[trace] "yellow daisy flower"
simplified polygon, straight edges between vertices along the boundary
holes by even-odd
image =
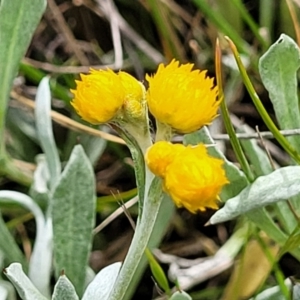
[[[150,170],[158,176],[162,177],[164,190],[169,194],[178,207],[184,207],[194,214],[199,210],[203,211],[207,208],[218,209],[217,203],[219,199],[218,195],[225,184],[229,183],[223,168],[223,161],[208,155],[205,145],[201,144],[196,146],[178,147],[167,142],[161,141],[150,147],[146,155],[146,162]],[[171,153],[171,147],[173,150],[172,159],[169,159],[168,153]],[[166,150],[165,155],[162,153],[164,146]],[[169,144],[165,146],[162,144]],[[158,150],[156,153],[156,147]]]
[[[147,92],[147,99],[149,110],[157,120],[161,123],[169,125],[179,132],[188,133],[195,131],[200,128],[211,123],[216,116],[219,105],[219,101],[216,100],[218,92],[214,84],[213,79],[206,76],[206,71],[192,70],[194,64],[185,64],[179,65],[179,61],[173,60],[166,66],[160,64],[156,73],[154,76],[146,75],[146,79],[149,83],[149,88]]]
[[[136,102],[141,102],[144,97],[144,89],[140,83],[132,76],[124,72],[115,73],[111,69],[106,70],[91,70],[88,75],[81,74],[81,80],[76,82],[77,86],[75,90],[70,91],[75,95],[71,103],[82,119],[92,124],[99,124],[109,122],[116,118],[123,108],[126,109],[131,107],[131,101]],[[133,114],[142,113],[137,110],[142,109],[135,104],[133,104],[134,109]]]

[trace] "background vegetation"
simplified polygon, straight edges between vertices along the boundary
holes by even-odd
[[[218,37],[222,51],[223,83],[226,103],[231,115],[231,120],[237,131],[249,131],[249,127],[263,131],[267,129],[251,100],[245,88],[228,43],[224,36],[229,36],[237,48],[255,89],[273,120],[277,122],[273,107],[260,78],[257,61],[279,37],[282,32],[300,42],[298,17],[300,10],[299,1],[283,0],[195,0],[191,1],[151,0],[131,1],[113,0],[48,0],[46,11],[41,0],[40,5],[29,5],[30,1],[11,1],[10,8],[6,0],[0,0],[0,68],[1,72],[0,79],[0,189],[17,191],[27,194],[38,193],[38,199],[43,210],[43,192],[35,191],[32,185],[42,149],[39,133],[35,123],[34,114],[37,86],[43,77],[49,74],[52,97],[52,112],[54,137],[62,166],[68,161],[75,145],[81,144],[94,168],[97,196],[95,233],[89,262],[93,270],[97,272],[111,263],[124,260],[133,232],[127,218],[119,208],[120,215],[114,214],[122,202],[129,202],[131,217],[136,220],[137,208],[134,201],[137,192],[132,159],[129,150],[109,127],[94,128],[82,122],[75,114],[69,103],[72,96],[69,89],[74,88],[80,73],[87,73],[90,67],[127,71],[143,82],[145,73],[155,72],[158,64],[175,58],[182,62],[193,62],[196,68],[208,70],[209,75],[215,76],[215,50]],[[279,278],[298,274],[299,260],[287,252],[276,262],[270,262],[269,256],[279,252],[278,244],[252,223],[243,235],[239,256],[234,255],[234,261],[228,261],[230,268],[224,268],[215,261],[189,287],[192,299],[247,299],[265,288],[281,283]],[[237,232],[236,221],[205,227],[213,211],[208,211],[194,215],[180,208],[174,215],[159,248],[164,253],[190,259],[189,263],[196,264],[193,260],[202,257],[212,257]],[[27,259],[31,256],[36,230],[33,214],[14,203],[2,202],[1,209],[4,221]],[[151,271],[147,269],[132,299],[153,299],[160,294],[151,277]],[[210,130],[227,157],[232,161],[237,162],[236,156],[224,134],[224,127],[221,116]],[[267,148],[272,159],[277,166],[291,165],[291,160],[278,142],[265,141],[259,150]],[[266,174],[266,170],[255,169],[255,155],[251,157],[252,152],[247,150],[251,145],[249,140],[243,140],[243,147],[256,177]],[[157,254],[164,269],[168,270],[169,263]],[[274,219],[283,227],[284,222],[285,214]],[[5,256],[2,263],[5,268],[12,260]],[[0,249],[6,241],[1,238]]]

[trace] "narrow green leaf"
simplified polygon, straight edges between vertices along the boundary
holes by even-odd
[[[238,169],[234,164],[227,160],[223,153],[216,147],[215,143],[211,137],[209,132],[207,128],[203,127],[202,129],[196,132],[189,134],[185,134],[183,142],[186,146],[187,144],[196,145],[202,143],[206,144],[207,146],[208,153],[213,156],[224,160],[224,167],[227,176],[231,184],[224,186],[221,193],[221,198],[223,202],[237,195],[247,186],[248,182],[246,177],[243,172]]]
[[[112,264],[103,269],[98,273],[94,279],[88,286],[83,296],[82,300],[106,300],[110,299],[108,297],[112,289],[118,275],[119,271],[121,267],[121,263],[117,261],[117,263]]]
[[[65,275],[61,275],[58,280],[54,288],[54,291],[51,299],[54,300],[79,300],[74,287],[67,277]]]
[[[245,215],[256,225],[256,226],[264,231],[268,236],[269,237],[274,240],[280,245],[284,245],[288,237],[277,225],[272,218],[265,208],[261,208],[263,209],[257,209],[250,212]]]
[[[300,164],[300,155],[296,150],[280,132],[268,113],[265,108],[257,94],[244,66],[241,59],[236,47],[232,41],[227,37],[226,38],[233,53],[244,83],[251,98],[257,110],[268,128],[272,133],[278,142],[283,148],[296,162]]]
[[[273,28],[275,19],[275,17],[277,22],[278,20],[276,16],[277,3],[272,0],[265,0],[259,2],[259,24],[260,28],[264,28],[266,29],[268,34],[266,38],[269,39],[271,38],[271,34],[273,33]]]
[[[255,37],[257,41],[259,41],[264,50],[268,45],[267,40],[263,34],[262,36],[262,33],[259,27],[256,23],[249,10],[247,9],[245,4],[240,0],[231,0],[235,7],[238,12],[250,29],[252,33]]]
[[[216,68],[216,75],[218,91],[218,97],[220,102],[220,106],[221,112],[226,130],[230,138],[230,143],[243,172],[249,181],[252,182],[254,179],[253,173],[251,169],[241,146],[240,142],[237,137],[235,130],[230,117],[229,112],[227,105],[225,101],[225,96],[223,91],[222,72],[222,52],[219,44],[219,40],[217,38],[216,44],[215,57],[216,65],[215,70]]]
[[[52,120],[50,115],[51,107],[51,96],[48,77],[44,77],[39,84],[36,96],[36,104],[35,113],[36,127],[40,143],[44,153],[45,153],[48,167],[50,175],[50,189],[52,189],[59,177],[61,169],[61,166],[58,153],[55,142],[52,127]]]
[[[256,236],[258,242],[264,253],[269,262],[270,263],[271,263],[274,274],[275,277],[281,292],[284,296],[286,300],[291,300],[291,296],[290,289],[286,286],[285,281],[285,277],[277,262],[277,260],[271,252],[270,253],[269,247],[258,233]]]
[[[36,288],[29,279],[24,273],[22,269],[21,264],[17,263],[12,263],[8,268],[4,269],[4,273],[12,283],[15,287],[18,293],[22,300],[47,300],[47,298],[42,295]]]
[[[229,36],[235,43],[238,47],[240,51],[244,53],[248,53],[250,52],[250,48],[246,41],[242,38],[233,26],[224,18],[220,12],[213,8],[213,6],[206,0],[192,0],[201,12],[202,13],[207,16],[207,17],[223,34]]]
[[[246,152],[248,158],[254,169],[255,174],[259,176],[267,175],[273,171],[273,168],[267,155],[265,150],[258,146],[257,140],[253,139],[242,139],[240,141]],[[282,201],[277,203],[273,206],[275,214],[277,219],[285,231],[289,233],[292,232],[297,225],[297,221],[294,215],[291,211],[290,207],[286,201]],[[247,125],[242,125],[238,130],[239,132],[246,133],[252,133],[255,131]],[[276,163],[277,162],[273,162],[276,167],[278,167]],[[295,205],[293,205],[293,206],[295,210]]]
[[[25,258],[23,254],[15,241],[13,237],[6,226],[6,225],[3,220],[1,213],[0,216],[0,240],[6,242],[1,242],[0,246],[0,250],[3,254],[5,258],[8,263],[16,262],[20,262],[23,266],[23,267],[28,268],[27,263]]]
[[[155,23],[156,23],[156,27],[159,33],[164,42],[164,49],[165,53],[169,53],[170,56],[177,59],[181,61],[185,59],[185,54],[182,47],[181,43],[179,39],[172,21],[171,20],[171,16],[170,12],[167,7],[163,2],[156,0],[147,0],[146,2]]]
[[[147,248],[145,251],[151,270],[152,274],[159,285],[163,290],[163,291],[169,295],[170,293],[170,289],[168,281],[166,276],[162,268],[157,261],[149,249]]]
[[[225,203],[224,207],[217,211],[210,219],[210,223],[214,224],[230,220],[238,216],[246,213],[254,209],[263,207],[267,205],[275,203],[282,200],[285,200],[300,193],[299,177],[300,177],[300,166],[288,166],[276,170],[270,174],[258,178],[250,185],[243,190],[240,194],[235,197],[230,199]]]
[[[254,171],[257,176],[261,176],[266,175],[272,172],[273,168],[267,155],[265,150],[260,147],[255,139],[241,139],[240,141],[245,151]],[[285,232],[292,232],[297,224],[297,221],[294,216],[287,202],[286,201],[282,201],[277,203],[273,206],[274,211],[276,215],[277,223],[278,221]],[[252,133],[255,131],[247,125],[244,124],[238,128],[238,132],[247,133]],[[259,226],[262,230],[264,230],[261,225],[265,222],[271,222],[260,215],[260,220],[258,224],[255,225]],[[252,213],[247,215],[250,218]],[[276,167],[276,162],[274,162],[274,163]],[[267,214],[267,212],[264,213]]]
[[[86,268],[91,247],[92,235],[92,231],[95,220],[95,202],[96,204],[94,172],[91,165],[81,145],[76,145],[57,185],[54,191],[52,202],[53,234],[54,234],[54,256],[56,271],[56,275],[63,269],[75,287],[78,295],[81,296],[83,292],[86,275]]]
[[[255,225],[266,233],[268,237],[275,241],[277,243],[281,246],[284,246],[288,238],[288,235],[283,232],[281,228],[277,225],[265,208],[259,208],[261,209],[256,209],[246,213],[247,218],[252,221]],[[295,258],[300,259],[300,249],[298,248],[290,251]]]
[[[10,153],[13,153],[14,157],[26,161],[31,161],[37,155],[40,150],[38,144],[36,135],[36,131],[34,122],[32,118],[32,114],[28,111],[26,111],[20,107],[14,107],[10,106],[7,112],[6,117],[6,127],[11,137],[8,144],[9,144]]]
[[[19,68],[25,78],[29,79],[32,82],[38,84],[47,74],[39,69],[21,62]],[[56,80],[52,79],[51,81],[50,79],[50,86],[52,93],[52,95],[59,99],[64,100],[65,104],[69,105],[70,101],[73,97],[69,89],[63,86]]]
[[[291,38],[284,34],[283,33],[280,37],[259,60],[259,70],[263,84],[268,91],[275,111],[278,122],[280,125],[281,129],[289,129],[300,128],[300,120],[298,94],[297,72],[300,65],[300,51],[298,45]],[[300,136],[293,136],[291,137],[287,137],[288,141],[300,152]]]
[[[30,42],[31,38],[46,7],[46,0],[2,0],[0,3],[0,38],[1,42],[0,53],[0,68],[1,72],[0,89],[0,138],[4,136],[3,132],[8,99],[13,80],[16,75],[20,61],[26,50]],[[3,141],[0,141],[0,153],[2,153],[4,148]]]
[[[191,296],[186,293],[187,292],[181,291],[180,292],[178,291],[174,293],[170,299],[171,300],[192,300]]]
[[[280,201],[274,205],[273,209],[275,210],[273,212],[275,216],[276,214],[276,219],[277,223],[279,223],[281,228],[286,232],[289,234],[293,232],[298,223],[298,221],[291,209],[291,204],[293,207],[293,205],[290,199],[294,198],[295,197],[291,197],[289,200],[290,204],[286,201]]]
[[[236,8],[233,1],[231,0],[217,0],[215,3],[218,13],[220,13],[226,20],[236,31],[240,36],[243,34],[243,28],[244,26],[242,17],[240,13]]]
[[[300,227],[299,224],[288,238],[285,244],[280,250],[280,252],[279,257],[283,255],[283,254],[287,252],[291,252],[293,250],[299,247],[300,241]]]

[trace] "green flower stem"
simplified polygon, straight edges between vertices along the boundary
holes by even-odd
[[[226,242],[219,250],[220,252],[224,253],[228,257],[232,259],[234,259],[238,254],[247,241],[253,233],[253,228],[252,223],[248,222],[246,222],[243,218],[239,224],[238,224],[237,228],[232,235]]]
[[[142,151],[143,156],[143,160],[144,158],[144,157],[148,148],[153,144],[152,141],[149,127],[147,127],[147,131],[143,134],[145,135],[136,136],[136,139]],[[143,161],[145,170],[144,169],[145,175],[144,189],[143,200],[143,204],[148,201],[147,197],[150,190],[151,185],[154,178],[154,177],[153,173],[149,170],[144,160]],[[143,217],[143,212],[142,214],[142,219]],[[141,208],[144,209],[146,208]]]
[[[116,127],[115,129],[125,141],[130,150],[135,166],[136,179],[137,183],[139,199],[140,210],[142,209],[144,200],[147,194],[149,186],[153,178],[152,172],[147,172],[147,166],[145,165],[144,156],[147,150],[152,144],[152,142],[149,125],[149,121],[147,115],[145,121],[139,126],[128,122],[124,124],[120,127]],[[124,127],[125,131],[122,129]]]
[[[157,126],[156,137],[155,142],[162,141],[170,141],[173,135],[173,130],[171,126],[167,125],[162,123],[157,120],[156,121],[156,128]]]
[[[269,130],[270,130],[276,139],[286,152],[300,165],[300,155],[291,145],[281,133],[276,126],[265,109],[252,84],[243,65],[236,47],[232,41],[227,37],[226,38],[233,53],[243,80],[245,85],[252,100],[255,106]]]
[[[152,183],[150,192],[147,198],[144,202],[144,206],[142,216],[138,224],[130,247],[112,292],[109,297],[110,300],[118,300],[123,299],[137,269],[139,264],[141,261],[148,244],[155,224],[157,219],[158,214],[162,201],[161,193],[162,193],[161,181],[155,179]]]
[[[117,126],[113,126],[126,140],[135,163],[135,169],[137,180],[139,195],[139,216],[134,236],[118,277],[116,281],[112,292],[109,297],[110,300],[117,300],[124,299],[130,288],[131,283],[134,281],[134,275],[140,268],[143,263],[142,259],[149,244],[155,225],[158,220],[162,202],[162,183],[160,179],[155,177],[147,167],[144,161],[144,156],[148,148],[152,145],[152,141],[150,132],[148,119],[145,119],[145,122],[139,126],[135,124],[129,123],[122,124],[122,128]]]

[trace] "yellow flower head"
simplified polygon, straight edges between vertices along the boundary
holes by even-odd
[[[147,92],[147,99],[149,110],[157,120],[161,123],[169,125],[179,132],[186,133],[192,132],[206,125],[210,124],[217,115],[217,111],[219,106],[219,101],[216,101],[217,93],[217,87],[214,87],[213,79],[206,76],[206,71],[192,70],[194,64],[183,64],[179,66],[179,61],[173,60],[166,66],[160,64],[156,73],[154,76],[147,75],[146,78],[149,83],[149,88]]]
[[[99,124],[108,122],[116,118],[124,105],[124,109],[131,101],[140,101],[144,98],[142,96],[144,92],[143,88],[139,82],[132,76],[124,72],[115,73],[111,70],[91,70],[89,75],[85,75],[81,74],[81,81],[76,81],[77,85],[76,90],[71,90],[74,95],[74,97],[71,103],[79,115],[86,121],[92,124]]]
[[[183,150],[186,148],[181,144],[172,144],[169,142],[161,141],[156,143],[155,144],[155,145],[149,148],[148,149],[145,155],[145,161],[152,173],[158,176],[163,177],[165,176],[166,169],[169,164],[173,161],[175,156]]]
[[[205,145],[201,144],[197,146],[189,146],[182,148],[174,147],[172,159],[169,159],[167,154],[165,158],[162,152],[162,145],[158,145],[154,144],[147,152],[146,161],[151,171],[155,170],[155,174],[163,178],[163,182],[164,190],[170,195],[177,206],[179,207],[183,206],[194,214],[198,210],[204,210],[207,208],[218,208],[217,202],[219,199],[218,195],[225,184],[229,183],[222,165],[223,161],[208,155]],[[176,145],[168,144],[166,153],[170,153],[170,148]],[[158,168],[152,165],[157,162]],[[155,147],[158,147],[158,153],[156,153]],[[159,142],[163,144],[168,142]]]

